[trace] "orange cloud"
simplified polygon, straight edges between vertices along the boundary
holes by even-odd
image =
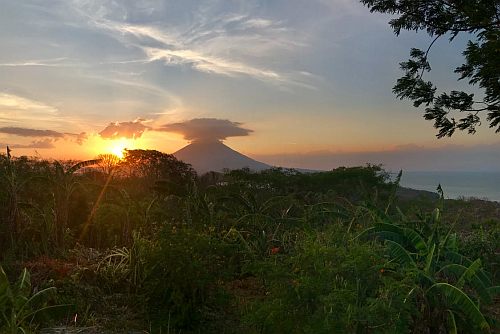
[[[144,132],[150,128],[142,124],[143,119],[139,119],[131,122],[119,122],[111,123],[103,130],[99,134],[102,138],[107,139],[111,139],[124,138],[133,139],[140,138]]]

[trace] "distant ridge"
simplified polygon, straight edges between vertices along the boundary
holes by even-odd
[[[236,151],[217,140],[212,141],[195,141],[181,149],[173,154],[176,158],[192,165],[195,170],[200,174],[203,174],[210,171],[214,171],[219,172],[225,169],[235,169],[248,168],[253,171],[259,171],[271,168],[272,166],[266,164],[255,160]]]

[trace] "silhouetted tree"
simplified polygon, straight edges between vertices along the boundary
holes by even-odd
[[[113,154],[100,154],[97,156],[97,160],[99,160],[98,164],[97,164],[104,174],[109,175],[118,167],[120,162],[120,158],[117,156]]]
[[[125,155],[120,166],[129,170],[129,176],[141,177],[146,182],[146,186],[152,186],[156,184],[158,189],[171,188],[177,188],[181,186],[188,185],[195,179],[196,174],[190,165],[183,162],[177,159],[171,154],[167,154],[154,150],[125,150]]]
[[[427,50],[411,49],[411,59],[400,64],[405,75],[398,79],[393,91],[399,98],[412,100],[415,107],[426,105],[424,119],[434,120],[434,126],[438,131],[437,138],[451,137],[456,130],[465,130],[474,135],[477,126],[481,124],[480,113],[485,113],[490,126],[500,133],[500,0],[360,0],[374,12],[386,13],[395,17],[389,22],[397,36],[403,30],[426,31],[433,39]],[[455,90],[438,94],[437,89],[432,82],[423,80],[424,73],[431,70],[428,58],[429,52],[436,40],[444,36],[452,40],[461,33],[466,33],[471,38],[464,53],[465,63],[454,70],[460,75],[459,80],[467,79],[470,85],[477,85],[485,91],[482,99],[475,98],[475,94]]]

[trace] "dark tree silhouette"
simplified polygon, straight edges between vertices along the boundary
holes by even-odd
[[[500,0],[361,0],[362,3],[370,8],[371,12],[389,13],[395,17],[389,22],[397,36],[403,30],[426,31],[433,39],[427,50],[411,49],[409,60],[400,64],[404,74],[393,87],[393,91],[399,98],[412,100],[415,107],[426,105],[424,119],[434,121],[434,126],[438,131],[437,138],[452,136],[457,129],[474,135],[477,126],[481,124],[481,114],[485,114],[490,127],[500,134]],[[460,75],[459,80],[467,79],[470,85],[478,85],[484,92],[482,99],[477,99],[474,94],[461,91],[456,91],[437,93],[437,89],[432,82],[424,80],[424,74],[431,70],[428,58],[429,52],[437,39],[447,37],[452,41],[461,33],[467,34],[470,38],[466,49],[463,53],[465,60],[464,64],[454,70]]]
[[[145,150],[137,149],[135,150],[125,150],[125,155],[121,162],[121,166],[129,171],[129,175],[141,178],[143,178],[145,183],[151,185],[158,185],[167,183],[178,186],[189,184],[197,175],[190,165],[176,159],[173,155],[164,153],[154,150]]]
[[[113,154],[100,154],[97,156],[97,160],[99,160],[98,166],[105,175],[111,175],[119,165],[120,161],[119,157]]]

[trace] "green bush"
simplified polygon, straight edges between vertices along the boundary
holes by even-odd
[[[490,332],[495,323],[494,319],[489,319],[484,306],[492,303],[498,291],[498,287],[493,286],[490,278],[484,270],[480,259],[473,261],[461,253],[457,240],[457,234],[453,232],[453,228],[443,224],[440,209],[436,208],[431,215],[425,215],[421,220],[409,222],[403,214],[400,220],[394,220],[382,212],[373,210],[374,226],[367,229],[361,234],[371,236],[384,242],[393,269],[401,276],[411,278],[413,282],[409,286],[407,296],[408,303],[414,304],[417,311],[413,316],[413,326],[417,331],[444,332]]]
[[[498,254],[498,250],[500,249],[500,227],[497,225],[489,230],[483,229],[482,227],[475,229],[471,232],[462,234],[460,239],[462,252],[470,258],[476,259],[477,258],[481,259],[484,266],[492,275],[498,281],[499,270],[500,266]]]
[[[162,232],[159,238],[158,246],[152,251],[147,260],[145,272],[144,289],[153,322],[159,327],[166,328],[191,329],[198,327],[201,323],[204,309],[218,306],[213,304],[215,300],[214,295],[218,294],[218,283],[230,275],[231,271],[228,260],[233,252],[233,247],[210,235],[187,227],[178,227],[168,225]]]
[[[381,247],[371,243],[344,242],[346,235],[337,227],[332,227],[323,232],[313,232],[298,244],[294,253],[289,256],[273,255],[264,263],[256,264],[255,271],[262,279],[268,290],[266,297],[252,305],[247,311],[246,320],[258,331],[264,333],[333,333],[378,332],[399,332],[406,328],[410,310],[403,302],[403,282],[395,280],[385,273],[383,266],[385,262]]]

